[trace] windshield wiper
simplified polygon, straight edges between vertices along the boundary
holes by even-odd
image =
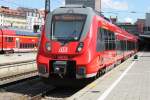
[[[54,40],[66,42],[69,41],[74,41],[76,39],[69,37],[56,37],[52,39]]]

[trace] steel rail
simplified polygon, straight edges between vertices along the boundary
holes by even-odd
[[[7,66],[11,65],[13,67],[12,65],[23,64],[24,63],[35,62],[35,60],[25,60],[27,61],[22,61],[14,62],[4,63],[0,64],[0,69],[5,68],[2,66]]]
[[[38,76],[38,75],[37,71],[31,71],[33,72],[28,72],[15,75],[6,77],[0,78],[0,85],[3,85],[14,82],[21,80],[22,80],[32,77]]]

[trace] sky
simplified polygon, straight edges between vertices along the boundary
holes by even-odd
[[[138,18],[145,18],[145,13],[146,13],[150,12],[150,2],[147,1],[149,0],[102,0],[102,11],[105,16],[109,17],[112,16],[110,17],[114,17],[118,16],[117,17],[120,22],[130,22],[134,23],[137,19]],[[33,8],[44,9],[44,4],[45,0],[0,0],[0,5],[7,6],[12,8],[16,8],[20,6],[25,7]],[[51,0],[51,8],[52,10],[60,6],[64,5],[64,0]]]

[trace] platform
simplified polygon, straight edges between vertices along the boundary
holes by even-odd
[[[129,59],[123,63],[116,67],[112,70],[106,74],[102,77],[98,79],[94,82],[89,85],[80,91],[69,98],[67,99],[72,100],[150,100],[150,53],[148,52],[139,52],[138,55],[139,55],[139,59],[138,60],[134,60],[133,57]]]
[[[33,53],[20,53],[8,54],[0,55],[0,64],[11,63],[24,61],[31,60],[35,60],[36,58],[36,53],[35,52]]]

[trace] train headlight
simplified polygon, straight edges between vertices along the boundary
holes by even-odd
[[[78,73],[77,71],[78,75],[85,76],[86,74],[86,68],[84,67],[79,67],[78,69]]]
[[[47,51],[51,51],[51,46],[49,42],[48,43],[47,41],[46,46]]]
[[[80,42],[78,46],[76,51],[78,52],[82,51],[83,47],[84,47],[84,43],[82,42]]]

